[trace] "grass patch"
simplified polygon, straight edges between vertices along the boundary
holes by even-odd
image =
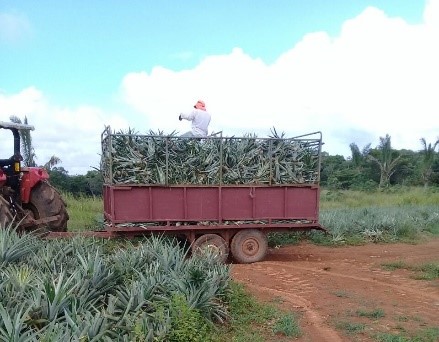
[[[82,196],[76,197],[70,194],[61,194],[67,205],[67,210],[70,217],[68,224],[68,231],[75,231],[96,230],[102,228],[103,222],[103,202],[102,198],[96,197],[90,197]]]
[[[427,280],[432,280],[439,279],[439,262],[434,262],[436,263],[427,263],[413,268],[416,271],[420,273],[414,278],[418,279]]]
[[[336,328],[344,331],[348,334],[354,334],[362,332],[365,328],[365,324],[360,323],[356,323],[343,321],[336,324]]]
[[[274,326],[273,331],[275,334],[281,334],[290,337],[299,337],[301,334],[300,328],[295,317],[291,314],[286,314],[279,318],[276,322]]]
[[[377,308],[378,309],[370,310],[362,310],[364,309],[357,310],[357,315],[360,317],[365,317],[371,319],[377,319],[385,317],[385,313],[383,309]]]
[[[397,262],[385,263],[381,265],[384,269],[392,271],[398,269],[404,269],[418,273],[412,278],[422,280],[432,280],[439,279],[439,262],[431,262],[420,265],[414,266],[408,265],[402,261],[395,261]]]
[[[411,336],[407,335],[387,333],[382,333],[375,335],[375,339],[380,342],[437,342],[439,339],[439,328],[427,328],[422,330]]]
[[[404,261],[399,260],[394,262],[384,263],[381,266],[386,270],[393,271],[399,269],[407,269],[407,267],[408,267]]]
[[[424,206],[437,205],[439,202],[439,193],[435,188],[427,189],[420,187],[394,187],[384,191],[378,190],[369,192],[349,190],[340,190],[334,191],[322,188],[321,191],[320,202],[320,206],[322,210],[331,209],[352,208],[371,207],[378,206],[382,207],[403,206]]]
[[[284,313],[271,305],[260,303],[246,291],[243,285],[232,281],[229,286],[231,290],[228,295],[227,301],[229,305],[230,320],[226,325],[218,327],[215,332],[215,341],[220,341],[261,342],[266,341],[267,337],[276,334],[280,336],[296,337],[300,335],[300,329],[295,316],[289,313]]]

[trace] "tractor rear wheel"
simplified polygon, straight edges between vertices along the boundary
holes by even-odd
[[[267,237],[262,231],[255,229],[244,229],[236,233],[231,242],[231,251],[234,258],[237,262],[242,263],[252,263],[260,261],[264,258],[267,252],[268,248],[268,242]]]
[[[10,210],[8,201],[2,196],[0,196],[0,228],[5,228],[9,226],[13,221],[13,215],[11,211]]]
[[[66,204],[60,195],[58,191],[47,182],[43,181],[34,187],[31,191],[30,199],[29,203],[23,205],[23,207],[34,220],[42,219],[54,216],[59,216],[56,220],[45,223],[38,227],[32,227],[31,230],[34,230],[45,227],[51,231],[67,231],[67,222],[69,218],[66,208]]]

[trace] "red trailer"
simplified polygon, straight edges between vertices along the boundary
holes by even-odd
[[[267,233],[317,229],[326,231],[319,223],[319,184],[322,138],[320,132],[287,139],[280,137],[261,139],[253,137],[229,138],[214,136],[203,139],[196,139],[159,135],[140,135],[113,133],[108,126],[102,135],[102,156],[101,169],[104,175],[104,216],[107,233],[114,235],[166,233],[186,238],[191,244],[193,251],[207,247],[219,251],[224,259],[231,253],[234,259],[241,263],[250,263],[262,260],[267,252]],[[172,164],[172,158],[178,158],[182,147],[196,149],[197,153],[189,154],[195,158],[205,149],[214,147],[214,152],[209,152],[210,165],[199,163],[194,158],[185,166],[185,160]],[[131,145],[130,149],[121,153],[126,164],[127,154],[138,161],[121,171],[115,151],[118,147]],[[171,176],[178,173],[182,177],[189,173],[181,170],[186,167],[195,168],[200,178],[195,181],[200,184],[189,184]],[[242,160],[234,163],[230,161],[230,146],[249,147]],[[140,177],[159,168],[152,165],[153,156],[155,161],[160,160],[162,171],[158,171],[158,180],[146,181]],[[243,167],[243,163],[251,158],[262,167]],[[231,181],[226,172],[242,177]],[[132,175],[135,170],[140,175],[137,179]],[[225,185],[225,179],[235,183]],[[247,179],[243,179],[241,173],[246,173]]]

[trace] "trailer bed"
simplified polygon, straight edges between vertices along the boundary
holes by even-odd
[[[319,185],[322,141],[320,131],[293,138],[274,137],[258,139],[254,136],[236,137],[217,136],[197,139],[163,135],[141,135],[120,132],[115,134],[108,126],[102,134],[102,152],[101,165],[104,181],[103,189],[105,233],[109,236],[148,234],[168,234],[184,237],[192,246],[193,250],[213,247],[226,257],[230,252],[240,262],[254,262],[262,259],[267,250],[267,233],[281,231],[324,229],[319,223]]]

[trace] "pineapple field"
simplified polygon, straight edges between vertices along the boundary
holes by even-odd
[[[13,226],[0,230],[0,341],[205,341],[213,325],[227,319],[228,311],[225,299],[229,288],[230,274],[229,266],[218,262],[217,257],[206,253],[202,256],[189,256],[186,249],[180,246],[173,240],[157,236],[146,240],[117,242],[79,237],[68,239],[45,240],[33,235],[18,235]]]
[[[322,190],[320,220],[330,230],[330,234],[270,234],[268,257],[262,262],[248,265],[222,264],[212,255],[192,256],[172,239],[163,237],[137,240],[106,240],[86,238],[43,240],[35,236],[17,235],[12,227],[0,231],[0,341],[277,341],[287,341],[293,338],[298,341],[410,341],[435,342],[438,337],[437,321],[438,291],[439,220],[438,209],[439,193],[433,189],[406,188],[383,192],[338,192]],[[81,231],[99,228],[102,224],[102,199],[65,195],[70,214],[69,231]],[[247,294],[235,290],[237,283],[241,283]]]

